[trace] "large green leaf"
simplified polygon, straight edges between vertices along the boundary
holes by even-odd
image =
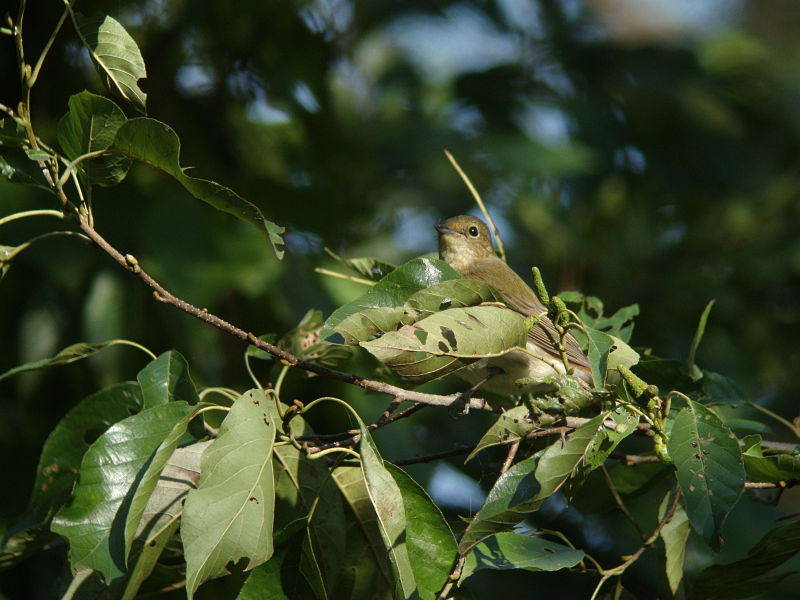
[[[111,146],[119,128],[127,119],[121,109],[113,102],[104,97],[84,91],[69,97],[69,110],[58,123],[58,140],[67,158],[73,160],[87,153],[105,150]],[[89,160],[78,166],[78,172],[88,174],[89,182],[104,185],[112,185],[121,182],[128,172],[131,162],[130,158],[117,154],[106,154]]]
[[[188,477],[177,478],[171,477],[162,481],[162,472],[175,451],[179,442],[186,432],[190,421],[197,414],[193,411],[175,423],[172,429],[161,443],[141,474],[126,515],[124,532],[125,538],[125,551],[126,563],[131,553],[135,540],[139,539],[139,546],[143,545],[145,540],[171,521],[177,515],[180,501],[188,492],[193,483]],[[157,484],[161,485],[156,494]],[[148,508],[148,515],[144,515]]]
[[[83,456],[92,442],[114,423],[124,419],[141,408],[142,402],[138,386],[131,382],[111,386],[85,398],[58,423],[46,440],[40,456],[30,502],[25,515],[4,533],[0,555],[0,566],[20,559],[36,551],[55,537],[49,530],[49,521],[66,500],[78,476],[78,470]]]
[[[385,331],[395,328],[402,315],[402,308],[406,300],[415,292],[447,280],[457,279],[461,277],[449,265],[437,259],[416,258],[404,264],[392,271],[359,297],[334,311],[326,321],[320,333],[320,337],[325,339],[336,333],[342,334],[347,344],[354,344],[367,339],[378,331]],[[363,315],[368,309],[382,309]],[[367,322],[361,323],[362,317]],[[386,318],[380,319],[385,314]]]
[[[372,438],[363,422],[358,418],[361,435],[361,442],[359,446],[361,458],[361,469],[370,501],[377,517],[376,523],[378,527],[392,572],[395,598],[419,598],[418,586],[409,555],[408,538],[408,520],[405,509],[405,502],[399,486],[385,465]]]
[[[403,323],[410,323],[447,309],[471,306],[489,302],[503,303],[502,296],[488,284],[481,281],[469,279],[451,279],[420,290],[411,295],[404,304],[404,311]]]
[[[178,351],[171,350],[163,353],[143,368],[137,375],[137,380],[140,384],[145,406],[150,407],[169,402],[182,400],[190,404],[197,404],[200,400],[189,373],[189,366],[185,358]]]
[[[688,518],[683,506],[679,504],[674,512],[672,518],[661,528],[660,535],[664,543],[665,551],[665,560],[664,567],[666,578],[672,592],[675,596],[683,579],[686,544],[690,530]],[[658,512],[659,521],[665,517],[668,506],[674,498],[675,490],[670,490],[663,499]]]
[[[400,375],[416,383],[420,383],[435,379],[460,368],[473,359],[501,356],[517,348],[524,348],[527,343],[527,334],[532,322],[532,318],[525,318],[515,311],[502,306],[490,305],[448,309],[434,314],[396,332],[389,332],[379,338],[360,344],[381,361],[389,366]]]
[[[389,566],[387,556],[379,529],[377,516],[371,501],[361,468],[342,466],[333,470],[333,477],[342,495],[353,514],[354,519],[349,522],[347,535],[348,545],[343,573],[338,586],[336,597],[361,598],[364,591],[378,588],[391,597]]]
[[[79,343],[73,344],[61,350],[54,356],[22,364],[6,371],[0,375],[0,380],[25,372],[35,370],[68,364],[87,358],[100,351],[115,344],[126,344],[126,340],[112,340],[106,342],[93,344],[85,343]]]
[[[748,480],[758,482],[773,482],[788,481],[800,477],[800,446],[796,446],[790,451],[779,449],[764,449],[761,445],[761,435],[751,435],[744,438],[743,458]]]
[[[180,163],[181,144],[177,135],[168,125],[153,119],[142,117],[129,120],[119,128],[112,149],[124,155],[157,168],[173,177],[190,193],[196,198],[223,212],[230,214],[245,222],[252,224],[264,233],[279,258],[283,256],[283,228],[265,219],[260,209],[254,204],[244,199],[230,189],[212,181],[188,176]]]
[[[554,571],[575,566],[584,558],[584,552],[538,537],[506,532],[495,534],[474,547],[466,559],[461,576],[462,581],[477,571],[485,569],[500,570],[522,569],[530,571]]]
[[[717,550],[722,542],[720,531],[725,519],[744,491],[745,473],[742,457],[738,442],[732,433],[713,412],[701,404],[690,400],[686,409],[680,411],[674,421],[667,447],[676,468],[678,481],[685,500],[687,513],[693,528]]]
[[[476,446],[465,459],[465,463],[472,459],[481,451],[489,447],[512,443],[522,439],[529,433],[540,427],[538,420],[533,418],[527,405],[521,405],[510,409],[498,416],[495,422],[482,437]]]
[[[119,22],[107,15],[100,19],[87,19],[80,15],[74,14],[78,32],[92,59],[99,72],[103,75],[109,89],[130,102],[142,113],[146,113],[146,95],[138,85],[138,80],[146,77],[145,65],[136,42]]]
[[[74,490],[72,503],[59,511],[53,520],[52,531],[69,539],[72,569],[90,568],[101,572],[108,583],[125,573],[124,527],[125,517],[133,490],[141,471],[157,448],[170,433],[175,425],[195,409],[184,402],[174,402],[144,410],[115,424],[94,442],[82,459],[79,480]]]
[[[423,598],[434,598],[446,583],[457,552],[457,544],[452,531],[440,511],[422,487],[400,468],[387,463],[385,464],[397,484],[402,497],[406,518],[406,540],[409,557],[419,595]]]
[[[201,464],[201,477],[197,489],[190,491],[185,502],[181,530],[186,561],[186,588],[190,599],[203,581],[226,574],[226,564],[246,559],[246,568],[250,569],[268,560],[274,551],[272,537],[275,497],[272,456],[274,440],[280,421],[273,399],[268,400],[262,390],[252,390],[239,397],[234,403],[222,424],[219,435],[204,452]]]
[[[326,464],[319,460],[311,460],[291,445],[275,447],[274,454],[276,497],[275,535],[280,535],[282,529],[289,528],[305,521],[314,552],[318,560],[323,583],[330,597],[335,589],[341,571],[342,561],[346,546],[345,519],[341,495]]]
[[[693,576],[690,598],[698,600],[705,600],[758,597],[765,593],[768,589],[785,577],[797,571],[768,575],[771,571],[796,555],[800,550],[800,520],[794,520],[769,531],[750,550],[745,558],[728,564],[711,566]]]

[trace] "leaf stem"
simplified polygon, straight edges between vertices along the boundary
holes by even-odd
[[[9,222],[19,219],[35,216],[52,216],[62,219],[65,217],[61,211],[52,209],[41,209],[37,210],[32,210],[15,213],[2,218],[0,218],[0,226]]]

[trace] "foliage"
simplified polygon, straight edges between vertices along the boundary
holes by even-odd
[[[84,19],[68,4],[33,66],[24,56],[23,3],[4,33],[15,40],[22,95],[0,124],[0,173],[10,186],[35,186],[36,198],[0,219],[0,225],[58,216],[68,228],[31,236],[25,243],[0,246],[0,276],[43,239],[63,235],[87,241],[153,293],[153,298],[243,342],[250,386],[199,385],[192,376],[218,381],[197,362],[172,349],[157,356],[137,341],[80,342],[4,369],[0,381],[59,367],[70,369],[109,356],[115,346],[133,346],[149,357],[130,382],[104,363],[108,382],[83,396],[67,386],[63,392],[73,408],[53,424],[41,452],[28,507],[6,527],[0,552],[0,567],[11,571],[55,551],[67,564],[48,596],[126,598],[149,594],[244,598],[445,598],[478,593],[487,573],[503,586],[505,570],[543,577],[559,570],[572,582],[591,578],[590,597],[623,589],[638,597],[751,597],[795,574],[783,566],[800,552],[797,519],[756,529],[758,535],[724,555],[735,533],[759,501],[775,516],[782,489],[799,482],[800,445],[777,442],[768,424],[742,407],[774,419],[798,438],[798,425],[751,401],[738,383],[699,364],[712,303],[700,315],[686,363],[660,357],[656,349],[631,346],[638,303],[607,313],[600,298],[569,291],[550,298],[536,271],[537,285],[562,340],[571,331],[582,343],[592,367],[591,387],[568,374],[542,379],[540,392],[500,398],[479,389],[441,394],[438,380],[521,350],[535,321],[510,309],[492,286],[460,278],[446,263],[423,255],[396,266],[380,258],[334,259],[368,279],[350,278],[369,288],[341,299],[326,319],[313,308],[275,344],[182,299],[157,282],[147,263],[105,239],[99,199],[103,188],[123,189],[148,166],[173,180],[173,191],[230,215],[259,232],[259,249],[284,259],[286,229],[265,217],[261,206],[214,180],[190,176],[182,162],[183,145],[176,129],[148,115],[145,60],[133,36],[112,16]],[[478,465],[487,496],[467,511],[426,490],[405,466],[445,458],[440,452],[400,462],[386,459],[382,439],[423,408],[441,412],[443,406],[473,426],[474,446],[457,445],[444,453]],[[31,94],[62,25],[81,44],[100,76],[103,94],[73,90],[56,127],[47,129],[31,109]],[[552,514],[559,502],[605,522],[619,536],[611,552]],[[362,398],[339,399],[339,383],[392,397],[387,409],[373,420]],[[314,431],[336,422],[349,423],[351,429]],[[642,560],[645,554],[654,555],[655,577]],[[270,297],[278,305],[283,290],[275,287]],[[251,358],[268,360],[261,372]],[[114,299],[97,301],[98,312]],[[41,195],[51,204],[39,209]]]

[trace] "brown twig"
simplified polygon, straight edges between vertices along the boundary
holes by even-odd
[[[607,470],[605,465],[600,465],[600,469],[606,481],[606,483],[618,507],[625,516],[631,523],[640,535],[642,541],[646,541],[648,536],[647,535],[627,508],[615,487]]]
[[[389,461],[396,466],[404,466],[432,462],[434,461],[461,455],[467,454],[473,450],[475,446],[460,446],[449,450],[429,455],[415,457],[413,458]]]
[[[206,309],[200,309],[173,295],[141,268],[136,258],[129,254],[124,255],[103,238],[87,221],[70,208],[65,195],[63,199],[65,212],[92,241],[124,268],[134,274],[153,290],[153,294],[156,300],[177,308],[237,338],[267,352],[287,365],[309,371],[333,380],[357,386],[369,391],[388,395],[405,400],[435,406],[450,406],[456,402],[464,401],[462,394],[440,395],[430,394],[408,390],[379,381],[367,379],[354,374],[338,371],[318,364],[303,360],[276,346],[261,340],[252,333],[244,330],[211,313]],[[471,397],[467,402],[470,409],[500,412],[500,408],[484,399]]]

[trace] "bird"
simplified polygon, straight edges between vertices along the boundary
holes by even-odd
[[[553,322],[548,316],[548,310],[519,275],[497,256],[494,250],[489,229],[481,219],[467,215],[459,215],[448,219],[434,226],[438,234],[439,257],[464,278],[488,283],[499,293],[508,307],[524,316],[537,316],[539,321],[528,331],[526,352],[515,350],[499,357],[481,359],[455,372],[459,376],[477,387],[500,394],[518,394],[540,391],[553,386],[542,378],[567,373],[557,344],[560,336]],[[590,362],[575,337],[568,332],[563,340],[571,372],[587,388],[592,382]],[[530,381],[522,386],[514,382],[523,379]]]

